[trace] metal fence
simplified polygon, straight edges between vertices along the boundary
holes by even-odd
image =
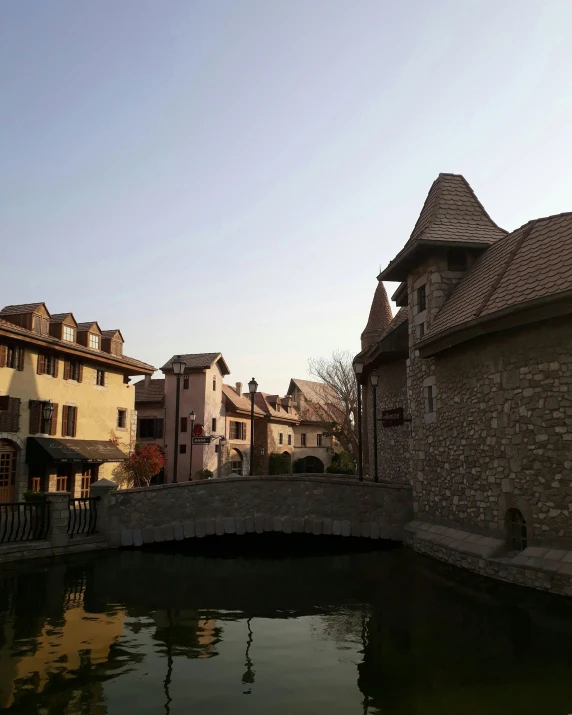
[[[97,503],[101,497],[89,497],[87,498],[74,498],[69,500],[69,510],[68,527],[67,532],[70,537],[81,535],[88,535],[96,532],[97,522]]]
[[[0,503],[0,544],[29,541],[43,540],[47,538],[50,524],[49,503],[42,501],[35,502],[24,502]]]

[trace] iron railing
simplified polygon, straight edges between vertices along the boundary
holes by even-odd
[[[68,527],[67,532],[70,537],[81,535],[89,535],[96,532],[97,522],[97,503],[101,497],[74,498],[69,500],[69,508]]]
[[[50,522],[49,503],[42,501],[35,502],[24,502],[0,503],[0,544],[28,541],[45,540],[48,535]]]

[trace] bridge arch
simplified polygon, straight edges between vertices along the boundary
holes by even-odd
[[[124,546],[140,546],[149,543],[196,538],[214,535],[276,532],[350,536],[401,541],[405,524],[412,519],[411,487],[400,483],[384,482],[360,482],[355,479],[331,475],[305,475],[290,475],[246,477],[237,476],[117,491],[110,497],[109,516],[115,530],[110,535],[112,543]]]

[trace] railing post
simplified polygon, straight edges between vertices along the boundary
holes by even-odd
[[[69,506],[70,492],[46,492],[45,497],[49,505],[50,524],[48,534],[48,538],[53,548],[67,546],[69,538],[68,535]]]
[[[110,507],[114,493],[117,489],[117,484],[110,480],[103,478],[90,485],[90,497],[100,497],[99,501],[96,502],[97,516],[97,521],[96,532],[106,539],[111,544],[113,541],[112,527],[110,515]]]

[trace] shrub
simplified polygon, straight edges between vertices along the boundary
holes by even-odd
[[[115,469],[114,474],[121,485],[128,488],[133,487],[141,487],[148,486],[151,479],[164,468],[166,462],[164,454],[157,445],[149,444],[136,444],[135,449],[129,456],[126,461],[121,464]]]
[[[36,502],[45,501],[45,492],[36,492],[28,490],[23,494],[24,501],[29,502]]]
[[[296,460],[293,464],[293,472],[296,473],[301,473],[305,472],[305,459],[301,458]]]
[[[269,456],[269,465],[268,470],[270,475],[276,475],[289,474],[291,467],[291,459],[287,455],[276,453],[271,453]]]
[[[356,473],[355,465],[351,456],[347,452],[343,451],[334,455],[331,465],[326,468],[326,472],[332,474],[345,474],[352,475]]]
[[[205,469],[197,471],[196,476],[200,478],[209,479],[213,477],[213,472],[210,470],[205,468]]]

